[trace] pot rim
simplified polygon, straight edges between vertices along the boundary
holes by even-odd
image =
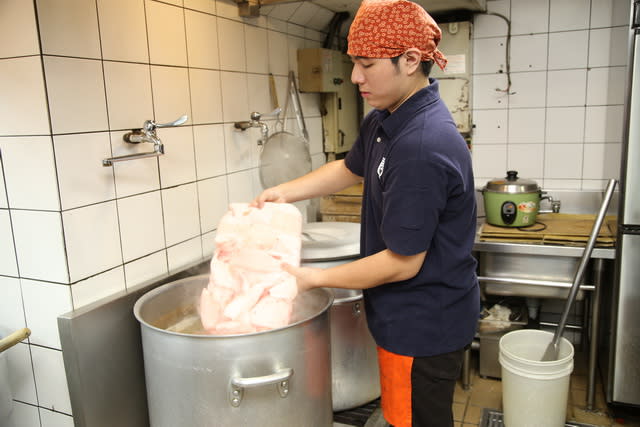
[[[223,335],[205,334],[194,334],[171,331],[154,326],[144,319],[140,312],[144,304],[158,295],[173,287],[179,286],[184,282],[196,279],[203,279],[205,288],[209,274],[203,274],[188,277],[170,282],[159,286],[147,292],[140,297],[138,299],[134,305],[133,310],[134,316],[141,325],[160,332],[172,335],[200,339],[222,339],[239,338],[263,335],[288,329],[312,321],[327,312],[333,304],[334,300],[333,294],[325,288],[315,288],[306,292],[323,293],[327,294],[327,301],[325,305],[313,315],[282,327],[261,331],[239,334],[227,334]]]
[[[363,295],[358,295],[360,296],[354,296],[339,298],[334,298],[334,301],[332,305],[336,306],[339,305],[349,304],[360,300],[363,300]]]

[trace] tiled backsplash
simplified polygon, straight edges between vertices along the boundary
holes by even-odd
[[[28,342],[8,350],[15,403],[10,426],[73,426],[56,322],[57,315],[211,255],[214,228],[230,201],[250,201],[259,191],[257,129],[240,132],[233,128],[233,121],[248,120],[251,111],[271,112],[268,73],[274,74],[280,103],[284,105],[288,70],[297,70],[296,49],[321,46],[332,13],[309,2],[264,7],[260,18],[239,18],[234,0],[3,0],[0,7],[0,336],[27,325],[33,332]],[[473,155],[477,186],[512,169],[550,189],[601,189],[608,178],[618,177],[625,73],[626,29],[630,9],[628,0],[488,0],[489,11],[504,15],[511,21],[511,86],[505,94],[507,83],[505,53],[508,29],[504,20],[494,15],[475,15],[473,35]],[[186,113],[190,118],[183,127],[158,129],[167,153],[163,156],[102,166],[103,158],[150,150],[148,143],[135,146],[123,142],[122,135],[149,119],[167,123]],[[302,94],[302,105],[311,138],[313,166],[323,163],[322,130],[317,94]]]
[[[603,189],[610,178],[618,178],[620,165],[629,8],[629,0],[488,0],[488,10],[511,19],[511,86],[508,94],[503,91],[507,86],[505,55],[508,27],[503,19],[494,15],[475,15],[474,36],[473,117],[475,126],[473,140],[474,169],[477,187],[491,179],[504,176],[506,170],[518,170],[521,176],[537,180],[544,189]]]
[[[72,426],[73,421],[56,322],[57,316],[152,278],[161,277],[212,254],[214,229],[230,202],[252,200],[261,190],[257,168],[259,159],[259,130],[236,131],[232,122],[249,120],[251,111],[270,112],[269,73],[274,75],[279,102],[284,106],[289,69],[297,72],[296,52],[299,47],[320,47],[332,14],[314,5],[311,11],[318,21],[309,26],[309,15],[239,19],[235,1],[193,0],[159,1],[146,0],[8,0],[0,3],[0,166],[0,337],[25,326],[33,330],[29,340],[8,350],[14,403],[10,426]],[[101,159],[137,152],[151,151],[151,144],[125,144],[123,134],[151,119],[164,124],[186,114],[190,119],[181,127],[157,129],[167,153],[161,157],[134,160],[103,168]],[[314,167],[324,163],[318,94],[301,94]],[[290,108],[287,128],[295,131],[296,123]]]

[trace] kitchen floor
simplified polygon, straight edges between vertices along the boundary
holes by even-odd
[[[570,392],[568,400],[567,420],[582,424],[603,427],[640,427],[640,418],[614,418],[606,405],[601,383],[598,378],[596,387],[595,410],[589,411],[586,408],[587,378],[587,356],[583,353],[576,353],[574,360],[574,369],[571,379]],[[456,386],[453,405],[454,427],[469,427],[481,425],[483,409],[487,408],[502,411],[502,384],[500,380],[488,378],[482,378],[478,373],[478,352],[472,352],[471,365],[471,384],[468,390],[464,390],[460,381]],[[344,424],[334,422],[334,427],[351,427]]]

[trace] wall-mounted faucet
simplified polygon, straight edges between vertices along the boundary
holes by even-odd
[[[160,139],[157,135],[156,130],[158,128],[179,126],[187,121],[188,117],[186,114],[175,120],[175,121],[163,124],[158,124],[151,120],[146,120],[141,129],[135,129],[123,135],[123,140],[128,143],[137,144],[143,142],[153,143],[153,151],[120,156],[104,159],[102,162],[103,166],[112,166],[114,162],[124,161],[142,158],[155,157],[164,154],[164,147]]]
[[[258,112],[252,112],[250,116],[250,121],[235,122],[234,125],[235,128],[244,131],[249,128],[254,127],[259,127],[261,130],[261,137],[258,141],[258,145],[262,145],[267,140],[269,131],[268,126],[265,122],[261,121],[261,118],[264,117],[276,116],[280,114],[282,108],[277,108],[271,112],[267,114],[262,114]]]
[[[542,192],[542,196],[543,195],[540,199],[540,201],[544,200],[548,200],[551,206],[551,210],[541,210],[537,213],[558,213],[560,212],[561,204],[561,200],[557,199],[555,199],[551,196],[546,193],[548,192]]]

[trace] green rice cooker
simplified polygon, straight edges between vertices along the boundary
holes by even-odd
[[[508,171],[506,178],[500,178],[489,181],[482,190],[486,218],[486,222],[492,225],[506,227],[526,227],[535,224],[541,198],[542,191],[535,181],[527,179],[522,179],[517,176],[517,171]]]

